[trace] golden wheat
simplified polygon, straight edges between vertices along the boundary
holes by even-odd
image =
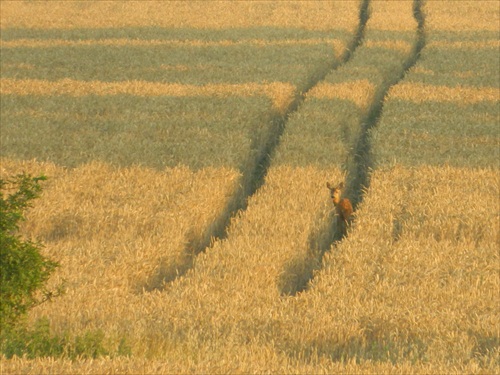
[[[30,213],[25,231],[45,242],[52,255],[61,261],[62,266],[53,280],[70,279],[71,292],[83,298],[85,287],[93,284],[99,288],[129,293],[154,283],[155,271],[161,263],[167,268],[173,268],[183,255],[184,247],[190,233],[200,232],[216,218],[217,212],[221,211],[227,199],[235,190],[239,175],[236,171],[226,168],[208,168],[196,172],[184,167],[173,168],[157,171],[142,167],[114,168],[103,163],[94,162],[71,170],[66,170],[49,163],[24,162],[2,159],[2,175],[10,175],[24,171],[34,174],[45,173],[49,180],[40,203]],[[62,308],[58,312],[65,313],[68,309]],[[121,274],[120,269],[127,271]]]
[[[316,30],[329,30],[334,28],[351,31],[352,20],[358,5],[341,1],[311,2],[281,1],[279,5],[263,1],[249,2],[215,1],[208,2],[174,1],[166,3],[151,1],[120,3],[109,1],[66,1],[49,4],[25,2],[21,3],[3,2],[2,7],[1,28],[37,28],[50,29],[147,27],[217,29],[255,27],[283,27]]]
[[[2,158],[2,175],[24,170],[49,174],[46,190],[29,215],[23,231],[36,234],[47,244],[45,251],[63,263],[52,283],[67,279],[67,295],[32,310],[30,321],[49,315],[52,331],[78,334],[88,329],[104,330],[108,346],[116,348],[124,337],[132,348],[133,357],[88,360],[1,358],[2,373],[184,373],[498,373],[500,360],[498,345],[499,238],[500,182],[496,161],[498,138],[495,129],[498,102],[495,42],[477,39],[474,32],[498,31],[498,11],[496,2],[426,2],[428,44],[414,68],[387,95],[379,125],[371,131],[372,155],[376,163],[348,237],[321,256],[332,240],[334,220],[325,181],[354,178],[353,153],[368,112],[411,53],[416,40],[416,25],[411,2],[373,2],[363,44],[356,49],[352,59],[307,93],[305,101],[289,120],[262,187],[249,199],[247,209],[233,217],[226,236],[198,255],[182,278],[168,278],[184,260],[187,241],[209,228],[239,187],[241,162],[224,162],[222,167],[176,168],[116,167],[103,162],[79,163],[71,170],[52,164]],[[163,3],[61,2],[46,11],[44,3],[8,3],[2,14],[2,27],[124,27],[149,25],[218,28],[264,26],[353,30],[356,2],[289,2],[278,5],[266,2],[176,2],[171,16]],[[297,78],[290,81],[187,85],[146,83],[138,89],[128,82],[96,84],[101,89],[137,90],[135,100],[157,88],[179,96],[191,89],[206,100],[218,95],[271,97],[275,108],[286,109],[295,89],[300,92],[304,82]],[[240,118],[238,125],[252,131],[245,116],[258,114],[267,120],[275,109],[258,99],[247,112],[223,112]],[[30,111],[18,111],[19,119],[47,116],[36,105]],[[192,65],[171,62],[161,69],[189,73]],[[185,102],[187,119],[201,117],[196,104]],[[25,72],[37,68],[26,63],[10,67]],[[199,143],[189,144],[190,151],[204,156]],[[226,143],[240,142],[240,138],[226,137]],[[303,293],[287,296],[302,289],[314,277]],[[443,66],[442,60],[461,58]],[[470,37],[463,44],[456,38]]]
[[[463,106],[470,104],[481,102],[499,102],[499,93],[497,88],[489,87],[482,87],[482,88],[462,86],[453,87],[433,85],[420,83],[405,83],[393,87],[389,94],[391,98],[400,99],[417,103],[422,103],[426,101],[432,101],[444,103],[449,102],[453,102]]]
[[[63,39],[52,39],[48,40],[30,39],[1,40],[0,45],[3,48],[17,48],[21,47],[36,48],[44,48],[66,46],[78,47],[85,46],[149,46],[171,46],[180,47],[184,46],[193,47],[206,47],[237,46],[241,45],[248,46],[259,46],[263,47],[270,46],[302,45],[335,44],[342,43],[341,39],[323,38],[291,39],[280,39],[276,40],[262,39],[217,40],[218,41],[206,40],[171,40],[151,39],[147,40],[139,39],[132,39],[116,38],[114,39],[67,40]]]
[[[446,31],[449,36],[453,36],[453,32],[466,32],[470,35],[477,33],[492,32],[497,33],[500,20],[500,11],[494,1],[486,0],[479,0],[477,1],[443,2],[444,1],[429,1],[425,6],[427,28],[437,35],[442,31]]]
[[[465,357],[477,366],[497,369],[499,354],[496,342],[499,314],[496,295],[500,287],[498,272],[498,195],[500,191],[498,173],[495,169],[471,170],[467,168],[435,167],[407,168],[395,167],[373,173],[369,190],[357,215],[357,220],[348,238],[332,252],[326,256],[325,267],[314,281],[311,289],[292,302],[294,314],[284,314],[290,325],[283,332],[290,332],[287,345],[298,351],[316,351],[322,355],[354,356],[380,358],[396,361],[403,357],[420,361],[425,357],[430,363],[461,362]],[[300,328],[294,324],[296,319],[302,322]]]
[[[295,87],[289,83],[274,82],[267,84],[257,84],[253,83],[239,84],[185,85],[181,84],[140,81],[111,82],[93,81],[80,81],[69,79],[54,81],[31,79],[16,79],[2,78],[0,82],[0,95],[23,95],[60,96],[65,95],[69,96],[110,95],[158,96],[193,97],[201,96],[216,97],[239,96],[268,96],[271,100],[275,109],[281,113],[285,111],[295,96]]]
[[[367,110],[367,106],[373,99],[376,87],[367,79],[348,82],[332,83],[323,82],[314,87],[307,95],[308,98],[313,98],[331,100],[336,99],[345,100],[355,104],[358,107],[363,110]]]

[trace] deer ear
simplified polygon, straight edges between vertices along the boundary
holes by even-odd
[[[339,189],[343,189],[344,187],[344,182],[341,182],[338,186]]]
[[[332,188],[330,183],[328,181],[326,184],[327,188],[331,190]]]

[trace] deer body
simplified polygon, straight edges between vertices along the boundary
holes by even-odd
[[[353,208],[351,203],[349,199],[341,197],[342,193],[342,189],[345,188],[343,182],[336,186],[334,186],[327,182],[327,187],[330,191],[331,198],[335,208],[338,216],[343,225],[342,231],[344,235],[346,233],[347,225],[349,224],[351,216],[353,212]]]

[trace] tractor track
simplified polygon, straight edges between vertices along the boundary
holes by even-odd
[[[360,135],[350,156],[353,161],[346,178],[347,182],[345,193],[352,201],[354,212],[362,201],[370,186],[370,176],[374,166],[371,139],[371,131],[376,128],[383,113],[385,99],[391,87],[399,83],[410,69],[416,64],[425,45],[425,15],[422,10],[424,0],[413,0],[413,16],[417,22],[416,37],[411,51],[398,72],[389,76],[376,90],[373,101],[360,121]],[[309,258],[309,264],[302,268],[306,274],[290,276],[285,270],[285,277],[292,282],[283,284],[281,291],[281,295],[295,295],[307,289],[315,271],[321,269],[323,256],[332,246],[344,240],[349,235],[343,236],[338,232],[332,209],[332,214],[318,232],[312,233],[309,238],[309,253],[316,255]]]
[[[391,87],[399,83],[405,76],[408,71],[416,64],[425,45],[425,17],[422,9],[423,0],[414,0],[413,7],[413,15],[417,22],[416,40],[412,50],[407,59],[403,64],[400,72],[391,77],[380,87],[375,96],[374,100],[362,122],[362,129],[360,137],[355,148],[353,157],[355,165],[354,179],[352,181],[348,192],[352,199],[354,211],[363,199],[365,191],[369,188],[370,182],[370,171],[374,166],[371,148],[370,135],[370,131],[378,125],[382,114],[385,99]]]
[[[243,169],[240,185],[216,219],[208,226],[203,233],[188,233],[186,245],[180,259],[174,264],[160,264],[156,274],[152,275],[143,289],[147,291],[164,289],[166,285],[187,273],[194,265],[197,255],[203,252],[212,245],[214,241],[226,238],[231,219],[240,212],[246,210],[249,198],[254,195],[265,182],[265,178],[272,161],[275,150],[278,146],[290,116],[298,110],[305,99],[307,93],[320,82],[332,71],[349,62],[358,46],[362,43],[364,37],[365,29],[369,16],[369,6],[370,0],[362,0],[360,5],[358,26],[351,41],[346,48],[341,57],[319,67],[311,75],[302,92],[298,93],[286,109],[285,113],[272,115],[270,128],[263,140],[261,136],[253,138],[251,148],[255,157],[248,163],[249,167]]]

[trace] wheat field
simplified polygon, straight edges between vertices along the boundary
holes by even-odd
[[[24,171],[48,176],[42,196],[30,211],[22,232],[45,243],[44,253],[62,264],[49,283],[65,285],[66,294],[31,310],[29,323],[48,317],[52,333],[78,335],[92,329],[102,332],[110,355],[91,359],[1,357],[1,372],[32,374],[75,373],[345,373],[349,374],[394,373],[500,373],[500,138],[498,118],[500,78],[498,29],[500,14],[497,1],[359,1],[127,2],[104,1],[22,2],[1,1],[1,95],[0,172],[5,177]],[[346,192],[355,207],[354,220],[345,238],[341,236],[325,182],[346,181]],[[123,342],[129,349],[127,356],[119,353]]]

